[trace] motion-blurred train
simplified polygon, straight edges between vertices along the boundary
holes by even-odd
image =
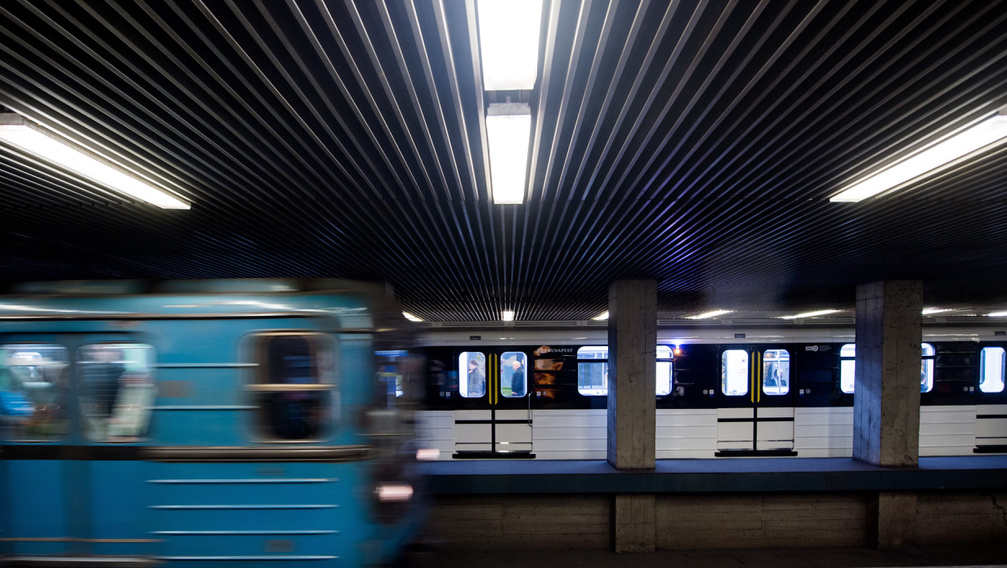
[[[410,353],[412,338],[407,323],[380,290],[341,281],[244,280],[230,281],[40,283],[21,287],[22,296],[0,297],[0,552],[8,565],[95,565],[276,566],[305,560],[316,566],[353,566],[386,562],[395,556],[423,519],[421,497],[417,494],[412,407],[423,387],[422,366]]]
[[[839,457],[852,455],[855,342],[853,327],[833,329],[807,327],[738,329],[721,326],[701,329],[659,329],[656,351],[656,455],[657,459],[768,456]],[[423,339],[429,368],[425,400],[419,423],[420,445],[438,450],[440,459],[470,458],[605,459],[607,436],[607,332],[581,329],[549,334],[518,329],[473,334],[431,330]],[[1002,328],[924,328],[920,366],[920,456],[1007,452],[1007,393],[1004,388],[1007,341]]]

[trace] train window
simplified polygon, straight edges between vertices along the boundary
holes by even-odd
[[[578,363],[578,393],[587,396],[606,396],[608,390],[607,386],[608,374],[608,346],[586,346],[578,349],[577,353]]]
[[[501,379],[500,384],[501,392],[504,397],[513,398],[517,398],[525,396],[527,389],[527,357],[525,353],[521,352],[504,352],[500,358],[500,375]]]
[[[69,399],[71,395],[67,375],[68,363],[66,350],[63,346],[48,344],[11,344],[0,347],[0,430],[4,438],[23,440],[46,440],[62,437],[67,431],[69,420]]]
[[[931,391],[933,387],[934,375],[934,371],[935,351],[932,345],[924,343],[921,346],[922,357],[921,366],[921,382],[920,389],[921,393],[926,393]]]
[[[91,344],[83,346],[77,351],[77,360],[80,382],[80,402],[84,430],[89,440],[101,442],[126,442],[139,440],[146,433],[155,396],[155,384],[153,375],[155,362],[154,351],[150,345],[128,342]]]
[[[855,344],[846,344],[841,347],[840,354],[840,387],[842,391],[847,394],[851,394],[854,392],[855,370]]]
[[[855,344],[844,344],[840,350],[841,364],[841,376],[840,385],[843,392],[849,394],[854,393],[855,373]],[[921,393],[931,392],[933,386],[935,351],[932,345],[922,342],[921,347],[922,356],[921,363]]]
[[[749,371],[749,353],[744,350],[736,349],[724,351],[722,357],[722,393],[728,396],[739,396],[746,395],[749,391],[748,375]]]
[[[789,351],[782,349],[765,350],[763,354],[762,375],[762,389],[765,394],[773,396],[789,394],[790,362]]]
[[[464,352],[459,355],[459,369],[461,370],[459,380],[459,395],[466,398],[482,398],[486,393],[486,378],[485,355],[480,352]]]
[[[1005,352],[1004,348],[998,347],[987,347],[982,349],[980,361],[980,379],[979,388],[982,393],[998,393],[1003,392],[1005,385]]]
[[[673,380],[673,353],[670,347],[658,344],[656,353],[657,357],[656,388],[656,395],[661,396],[667,395],[671,393]]]
[[[334,388],[333,351],[322,334],[287,332],[260,335],[256,337],[257,382],[247,388],[255,394],[258,410],[258,427],[264,438],[281,441],[317,439],[322,435],[331,409],[331,394]]]
[[[608,390],[608,346],[586,346],[578,349],[577,353],[578,363],[578,391],[581,395],[590,396],[607,396]],[[655,393],[659,396],[664,396],[670,394],[673,386],[673,363],[674,351],[668,346],[658,345],[656,349],[657,360]]]

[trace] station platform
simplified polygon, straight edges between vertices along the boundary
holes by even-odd
[[[404,564],[408,568],[601,568],[848,568],[887,567],[1007,567],[1007,543],[972,543],[965,545],[913,546],[898,550],[876,550],[864,547],[854,548],[807,548],[695,550],[673,551],[666,550],[641,554],[618,554],[605,550],[548,549],[539,550],[461,551],[434,548],[411,555]]]
[[[974,456],[920,458],[918,468],[881,468],[848,458],[727,458],[703,460],[661,460],[650,470],[617,470],[604,461],[456,460],[424,463],[432,509],[428,526],[430,550],[420,565],[443,568],[458,566],[545,568],[631,566],[635,568],[722,566],[810,567],[815,566],[1007,566],[1007,455],[978,455]],[[638,555],[610,553],[618,529],[617,504],[633,493],[642,496],[639,524],[652,526],[658,552]],[[874,550],[880,531],[909,526],[903,550]],[[899,510],[882,517],[882,496]]]
[[[891,468],[875,466],[849,458],[723,458],[703,460],[658,460],[653,470],[617,470],[605,461],[457,460],[425,463],[424,469],[428,476],[428,492],[437,495],[518,494],[581,494],[783,492],[891,491],[968,490],[1007,488],[1007,455],[977,455],[973,456],[919,458],[918,468]]]

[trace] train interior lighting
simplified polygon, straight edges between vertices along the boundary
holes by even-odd
[[[0,118],[0,139],[6,142],[54,164],[72,171],[109,188],[165,209],[190,209],[190,204],[166,193],[136,178],[77,149],[42,130],[15,113],[1,113]]]
[[[593,318],[592,319],[592,320],[597,321],[601,321],[608,320],[610,315],[609,312],[610,311],[606,311],[601,314]]]
[[[402,315],[408,320],[414,322],[421,322],[424,320],[410,313],[406,312],[402,312]]]
[[[1007,111],[1002,110],[995,115],[938,142],[902,161],[884,168],[879,172],[845,189],[829,199],[833,202],[856,202],[898,187],[905,183],[927,174],[936,172],[973,153],[1003,142],[1007,139]]]
[[[484,88],[488,91],[511,90],[530,90],[534,88],[537,77],[542,0],[479,0],[477,8],[480,47]]]
[[[995,312],[987,313],[987,317],[1007,317],[1007,311],[999,311]]]

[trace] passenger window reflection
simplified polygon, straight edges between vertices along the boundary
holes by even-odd
[[[93,441],[118,442],[138,441],[146,432],[156,392],[153,377],[153,348],[148,345],[132,343],[108,343],[88,345],[81,348],[78,357],[82,418],[87,436]]]
[[[67,374],[68,370],[65,348],[56,345],[34,344],[5,345],[0,350],[0,424],[4,438],[22,440],[45,440],[61,437],[67,433],[70,414],[70,392]]]

